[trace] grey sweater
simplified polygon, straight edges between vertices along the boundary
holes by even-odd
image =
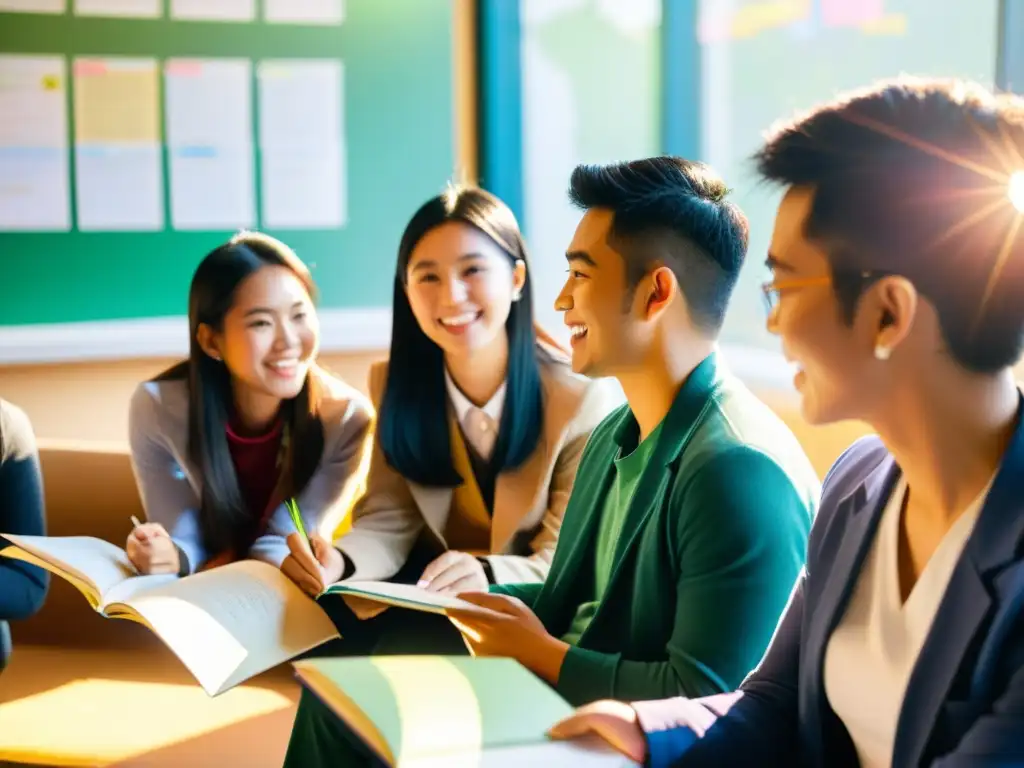
[[[187,557],[189,570],[194,571],[215,554],[206,551],[201,538],[198,517],[201,483],[200,470],[187,457],[188,415],[188,394],[185,380],[143,382],[137,387],[131,400],[129,418],[129,436],[133,469],[148,521],[162,524]],[[367,453],[372,432],[373,408],[368,398],[340,380],[321,371],[322,398],[320,412],[324,428],[324,451],[317,471],[297,499],[307,533],[319,532],[328,539],[363,487]],[[253,543],[248,556],[279,567],[289,553],[285,537],[296,529],[283,503],[271,514],[266,532]]]

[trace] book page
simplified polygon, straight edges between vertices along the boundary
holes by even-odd
[[[443,595],[410,585],[373,581],[344,581],[331,585],[325,590],[325,594],[349,595],[389,605],[427,612],[444,614],[446,609],[458,609],[480,611],[485,610],[480,607],[448,595]]]
[[[335,626],[319,606],[288,579],[279,569],[258,561],[246,560],[198,573],[108,606],[111,615],[123,611],[136,613],[185,665],[208,694],[214,695],[338,636]]]
[[[551,745],[546,732],[574,709],[543,682],[513,659],[424,656],[387,656],[369,658],[307,659],[294,663],[299,679],[378,753],[396,765],[457,765],[460,758],[474,758],[479,766],[480,756],[490,751],[532,745]]]
[[[82,584],[92,593],[83,593],[95,609],[103,604],[107,594],[121,583],[138,576],[125,551],[107,541],[91,537],[55,537],[0,534],[12,544],[36,558],[38,565],[71,582],[82,591]]]

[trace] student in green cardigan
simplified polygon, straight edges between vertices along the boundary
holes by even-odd
[[[748,229],[744,214],[725,198],[726,186],[705,166],[676,158],[658,157],[610,166],[577,168],[571,177],[571,199],[584,213],[567,253],[569,277],[556,302],[572,332],[572,369],[593,378],[614,376],[629,401],[597,426],[583,452],[548,576],[543,583],[492,586],[489,593],[463,592],[459,597],[498,612],[450,612],[474,655],[515,657],[575,705],[606,697],[628,700],[705,695],[733,690],[762,657],[802,565],[820,483],[797,441],[780,419],[726,371],[715,350],[726,308],[745,257]],[[294,727],[286,765],[381,765],[323,705],[307,696]]]
[[[501,613],[498,619],[467,613],[450,614],[477,656],[513,656],[576,705],[598,699],[709,695],[732,690],[761,659],[805,559],[806,543],[820,488],[817,477],[794,435],[774,413],[726,370],[715,346],[747,248],[747,219],[726,197],[727,187],[706,166],[676,158],[659,157],[601,167],[580,166],[571,175],[570,196],[584,213],[567,252],[569,276],[556,304],[572,331],[572,369],[591,377],[614,376],[629,401],[595,429],[581,459],[550,572],[543,584],[494,586],[489,593],[465,593],[462,598]]]

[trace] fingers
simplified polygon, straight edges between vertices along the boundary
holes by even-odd
[[[561,721],[557,723],[549,730],[547,735],[553,739],[570,739],[579,737],[594,731],[594,715],[586,712],[578,711]]]
[[[147,524],[148,528],[140,526],[130,534],[126,543],[126,553],[130,561],[140,573],[149,574],[178,572],[178,556],[174,543],[160,524]]]
[[[529,610],[521,601],[511,596],[472,591],[470,592],[463,592],[456,595],[458,599],[501,614],[512,615],[521,615]]]
[[[458,551],[446,551],[426,566],[416,586],[422,588],[429,588],[430,584],[441,574],[458,561],[465,554]]]
[[[475,558],[464,555],[455,559],[442,571],[432,578],[426,588],[430,592],[454,594],[453,587],[462,581],[465,591],[482,586],[486,589],[486,579],[483,568]]]
[[[134,528],[130,536],[141,542],[146,542],[163,537],[170,538],[165,528],[160,523],[144,523]]]
[[[313,597],[318,596],[321,591],[319,581],[306,571],[304,567],[298,564],[297,559],[292,555],[288,555],[282,563],[281,570],[304,592]]]
[[[472,574],[459,576],[451,570],[442,575],[442,578],[454,577],[454,581],[443,583],[440,582],[440,578],[431,583],[430,591],[442,594],[455,596],[461,592],[464,593],[479,586],[479,580],[477,574]]]
[[[321,584],[322,578],[320,564],[313,554],[304,537],[296,532],[288,535],[287,540],[291,556],[299,567],[317,584]]]
[[[325,566],[329,563],[330,557],[330,551],[334,546],[319,534],[315,533],[309,537],[313,554],[320,565]]]

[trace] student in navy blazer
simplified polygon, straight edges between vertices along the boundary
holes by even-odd
[[[1024,343],[1024,234],[1011,197],[1013,161],[1024,166],[1024,99],[995,95],[971,83],[902,79],[842,97],[777,132],[756,157],[762,175],[787,187],[777,215],[768,262],[774,279],[764,287],[770,302],[769,329],[781,335],[784,353],[800,367],[795,379],[804,416],[814,424],[854,418],[868,422],[879,434],[857,442],[840,457],[827,476],[805,566],[764,660],[735,693],[702,699],[590,704],[554,728],[553,735],[567,739],[594,730],[623,752],[652,766],[803,766],[819,768],[990,768],[1024,765],[1024,403],[1012,373]]]

